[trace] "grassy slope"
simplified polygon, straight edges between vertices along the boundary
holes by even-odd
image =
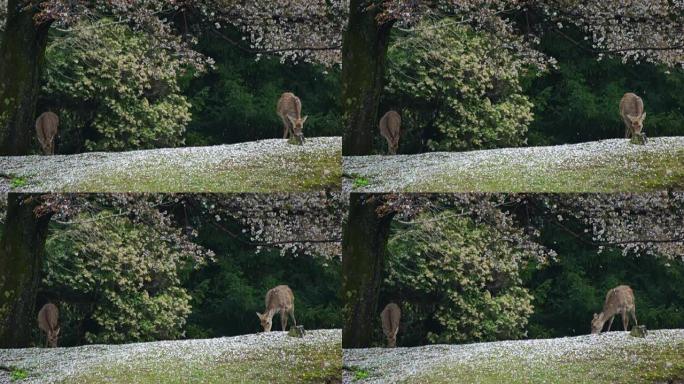
[[[283,140],[267,140],[222,146],[152,150],[117,153],[90,153],[67,156],[54,156],[0,157],[0,191],[43,192],[53,191],[64,192],[295,192],[339,188],[341,184],[341,139],[337,137],[308,139],[304,146],[289,145]]]
[[[143,384],[164,383],[169,384],[202,383],[212,384],[227,383],[334,383],[340,382],[342,360],[341,355],[341,342],[320,348],[309,345],[300,345],[293,348],[271,348],[244,355],[238,358],[233,356],[219,357],[215,360],[203,359],[193,360],[169,359],[161,361],[153,360],[143,360],[130,364],[110,365],[95,367],[76,376],[63,380],[63,384],[134,383]]]
[[[495,342],[458,345],[436,345],[408,348],[387,349],[345,350],[345,382],[394,383],[470,383],[483,384],[516,383],[556,383],[560,384],[581,383],[630,383],[684,383],[684,330],[659,330],[650,332],[646,339],[630,337],[627,332],[616,332],[565,338]]]
[[[222,338],[151,342],[116,345],[90,345],[77,347],[52,349],[42,348],[14,349],[0,349],[0,368],[4,366],[15,374],[20,373],[26,379],[20,381],[28,384],[45,383],[123,383],[142,384],[157,383],[340,383],[342,371],[341,329],[331,330],[309,330],[304,338],[288,337],[285,332],[273,332]],[[0,370],[0,383],[11,375]]]
[[[684,137],[671,138],[653,138],[646,146],[630,145],[623,139],[618,139],[554,147],[534,147],[477,151],[462,153],[441,153],[401,156],[394,158],[386,156],[373,156],[361,158],[345,158],[345,173],[351,177],[345,183],[345,188],[354,191],[457,192],[479,191],[486,192],[602,192],[628,191],[633,192],[667,189],[684,189]]]

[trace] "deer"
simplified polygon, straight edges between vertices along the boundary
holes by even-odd
[[[646,114],[644,111],[644,106],[643,101],[640,97],[633,93],[625,93],[620,102],[620,114],[626,127],[625,134],[625,138],[630,138],[636,134],[640,134],[643,128],[643,124]]]
[[[602,312],[598,314],[594,313],[591,324],[592,334],[600,334],[606,321],[610,318],[607,332],[609,332],[614,318],[617,313],[621,314],[624,330],[628,330],[629,321],[628,312],[634,321],[635,325],[639,326],[637,320],[635,313],[634,295],[632,289],[626,285],[621,285],[608,291],[604,304]]]
[[[275,313],[278,312],[280,316],[282,331],[286,331],[288,319],[288,315],[291,316],[295,327],[296,325],[296,320],[294,314],[294,296],[292,290],[286,285],[280,285],[271,289],[266,293],[265,302],[266,307],[263,314],[258,312],[256,313],[259,319],[264,332],[270,332],[272,327],[272,319]]]
[[[46,333],[46,347],[57,347],[60,330],[58,319],[59,313],[57,306],[52,303],[47,303],[39,310],[37,318],[39,329]]]
[[[396,347],[396,340],[399,329],[399,325],[400,321],[401,313],[399,306],[393,302],[387,304],[381,313],[380,316],[382,324],[382,328],[383,332],[387,339],[387,347],[392,348]]]
[[[289,136],[295,137],[300,144],[304,144],[303,126],[309,116],[301,117],[301,111],[302,109],[301,100],[291,92],[285,92],[280,97],[277,104],[277,113],[282,120],[284,127],[283,139],[288,139]]]
[[[45,155],[54,155],[55,149],[55,138],[58,134],[59,118],[55,113],[49,111],[41,114],[36,120],[35,127],[38,140]]]
[[[388,146],[388,153],[391,155],[396,155],[398,149],[400,136],[401,136],[401,118],[398,112],[390,110],[380,119],[379,126],[380,134],[386,139]]]

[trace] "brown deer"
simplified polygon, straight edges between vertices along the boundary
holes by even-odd
[[[270,332],[272,327],[272,319],[275,313],[279,312],[281,323],[282,331],[286,331],[288,316],[291,316],[295,326],[296,326],[296,320],[294,314],[294,296],[292,290],[286,285],[279,285],[269,290],[266,295],[265,302],[266,308],[263,314],[256,312],[259,318],[264,331],[265,332]]]
[[[288,139],[289,135],[296,138],[300,144],[304,144],[303,125],[309,116],[301,117],[301,113],[302,107],[300,99],[292,93],[288,92],[284,92],[281,96],[277,104],[277,113],[283,121],[284,129],[283,139]]]
[[[637,319],[635,313],[634,295],[632,290],[629,286],[621,285],[608,291],[604,304],[602,313],[596,314],[595,312],[591,324],[592,330],[592,334],[599,334],[602,330],[605,323],[610,318],[607,332],[609,332],[614,318],[617,313],[621,314],[624,330],[628,331],[629,320],[628,311],[634,321],[635,325],[638,325]]]
[[[398,305],[394,303],[388,303],[380,314],[381,319],[383,332],[387,339],[387,347],[392,348],[396,347],[396,341],[397,335],[399,328],[401,313],[400,309]]]
[[[45,155],[54,155],[55,149],[55,138],[58,134],[59,118],[54,112],[44,112],[37,118],[35,126],[38,140]]]
[[[625,134],[625,138],[630,138],[635,134],[640,134],[643,128],[643,124],[646,114],[644,111],[644,106],[643,101],[640,97],[633,93],[625,93],[620,102],[620,113],[626,127]]]
[[[47,335],[46,347],[57,347],[60,330],[58,319],[59,315],[59,312],[55,304],[47,303],[39,310],[37,318],[39,328]]]
[[[389,154],[396,155],[399,145],[399,141],[401,134],[401,118],[398,112],[391,110],[386,113],[380,120],[379,125],[380,134],[387,140]]]

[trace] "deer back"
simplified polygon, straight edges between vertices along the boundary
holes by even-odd
[[[400,309],[398,305],[394,303],[388,303],[385,307],[381,313],[381,317],[383,332],[387,337],[395,336],[399,326],[401,314]]]
[[[620,105],[620,110],[622,118],[627,120],[627,116],[630,115],[634,117],[639,117],[643,115],[644,111],[644,106],[643,101],[640,97],[633,93],[626,93],[621,100]]]
[[[265,303],[267,311],[274,310],[284,309],[288,309],[293,306],[294,296],[292,290],[286,285],[280,285],[270,289],[267,293]]]
[[[59,327],[58,321],[59,313],[58,309],[55,305],[51,303],[47,303],[39,310],[37,318],[38,322],[39,328],[49,334],[50,333],[56,331]]]
[[[622,285],[608,291],[603,308],[604,317],[610,317],[624,309],[629,309],[634,307],[634,295],[632,289],[628,286]]]
[[[277,111],[278,115],[285,119],[288,115],[295,119],[301,119],[301,110],[302,108],[300,99],[292,93],[288,92],[284,92],[281,96],[277,104]]]
[[[382,136],[389,140],[393,142],[398,140],[400,136],[401,132],[401,118],[399,114],[395,111],[391,110],[386,113],[381,119],[379,123],[379,129]]]

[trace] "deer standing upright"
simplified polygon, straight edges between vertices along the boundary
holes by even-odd
[[[38,140],[45,155],[54,155],[55,149],[55,138],[58,134],[59,118],[54,112],[44,112],[37,118],[35,126]]]
[[[387,140],[389,154],[396,155],[399,145],[399,141],[401,134],[401,118],[398,112],[391,110],[386,113],[380,120],[379,125],[380,134]]]
[[[400,309],[398,305],[394,303],[388,303],[380,314],[381,319],[383,332],[387,339],[387,346],[391,348],[396,347],[396,340],[399,328],[401,313]]]
[[[58,319],[59,315],[59,312],[55,304],[47,303],[39,310],[37,318],[39,328],[46,333],[47,340],[46,343],[46,347],[57,347],[60,330]]]

